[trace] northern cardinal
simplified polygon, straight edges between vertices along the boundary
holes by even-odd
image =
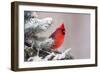
[[[55,30],[56,31],[52,33],[50,37],[50,38],[54,39],[54,42],[53,51],[58,51],[59,47],[63,44],[65,35],[65,30],[64,23],[63,23],[59,26],[61,27],[59,27]]]

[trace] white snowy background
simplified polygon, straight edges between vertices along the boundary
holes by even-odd
[[[11,25],[10,27],[11,23],[11,10],[10,12],[11,7],[10,3],[15,0],[0,0],[0,73],[14,73],[14,72],[10,70],[11,54]],[[97,58],[99,58],[98,60],[99,64],[98,62],[99,66],[98,67],[94,67],[78,68],[63,69],[47,70],[34,71],[30,71],[22,72],[23,73],[34,73],[32,72],[37,73],[43,73],[41,72],[46,73],[50,73],[54,72],[52,73],[58,72],[67,73],[65,72],[70,73],[76,73],[74,72],[79,73],[86,73],[84,72],[89,73],[99,73],[100,71],[100,57]],[[20,1],[25,1],[38,2],[53,3],[69,4],[84,5],[95,5],[93,6],[97,5],[99,8],[98,13],[100,13],[100,0],[22,0]],[[100,45],[99,45],[98,46],[98,53],[100,50]],[[98,14],[98,19],[100,18],[100,16],[99,18],[100,14]],[[98,34],[98,37],[100,37],[100,33],[99,33]],[[97,30],[99,31],[97,32],[100,32],[100,30],[100,29]],[[98,28],[99,28],[100,26],[100,24],[99,26],[98,24]],[[99,21],[98,22],[99,25],[100,23]],[[100,41],[100,40],[99,38],[98,41]],[[100,44],[100,42],[98,43],[98,44]],[[100,53],[97,54],[100,55]]]

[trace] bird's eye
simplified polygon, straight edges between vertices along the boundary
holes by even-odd
[[[65,30],[62,30],[62,34],[65,34]]]

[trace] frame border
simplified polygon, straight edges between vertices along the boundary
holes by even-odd
[[[16,71],[21,71],[36,70],[41,70],[54,69],[69,68],[75,68],[79,67],[77,68],[84,67],[91,67],[99,65],[97,63],[97,45],[98,47],[97,43],[98,45],[97,40],[98,40],[97,37],[97,29],[98,31],[97,26],[98,28],[97,23],[97,14],[98,10],[97,6],[89,6],[79,5],[75,5],[61,4],[57,4],[47,3],[43,3],[29,2],[25,2],[15,1],[11,3],[11,70]],[[18,26],[19,27],[18,21],[19,22],[18,20],[19,16],[18,17],[19,13],[18,14],[19,10],[18,6],[20,5],[28,5],[43,6],[58,7],[62,7],[75,8],[90,9],[95,9],[95,64],[87,64],[79,65],[75,65],[65,66],[67,65],[63,66],[57,66],[47,67],[43,67],[29,68],[19,68],[18,65],[19,67],[18,58],[19,60],[18,55],[18,48],[19,44],[18,46],[19,38],[18,37],[19,35],[18,30],[19,30]]]

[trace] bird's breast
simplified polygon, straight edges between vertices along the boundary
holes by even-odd
[[[57,49],[63,44],[64,40],[64,35],[60,34],[59,34],[55,36],[55,41],[54,48]]]

